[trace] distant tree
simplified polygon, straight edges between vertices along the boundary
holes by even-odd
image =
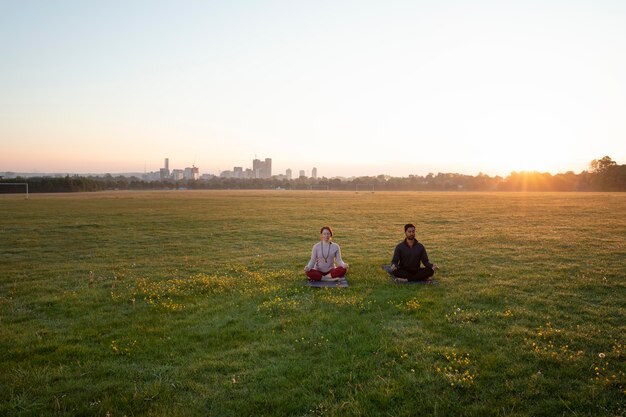
[[[626,191],[626,165],[619,165],[608,156],[606,156],[599,160],[593,160],[589,166],[589,172],[583,172],[580,177],[579,184],[581,189],[595,191]]]
[[[595,159],[590,163],[590,172],[595,173],[602,173],[606,171],[609,167],[617,165],[618,164],[614,161],[608,156],[605,156],[599,160]]]
[[[626,191],[626,165],[612,165],[597,173],[593,174],[591,181],[592,189],[596,191]]]

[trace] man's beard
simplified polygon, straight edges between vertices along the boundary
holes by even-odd
[[[412,239],[413,241],[415,237],[413,236],[408,236],[407,239],[412,241]]]

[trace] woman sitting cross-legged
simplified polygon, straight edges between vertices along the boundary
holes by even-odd
[[[310,260],[304,269],[305,273],[310,280],[317,281],[339,281],[347,272],[349,265],[341,260],[341,252],[338,244],[332,242],[332,230],[329,226],[325,226],[320,229],[321,240],[313,246]]]

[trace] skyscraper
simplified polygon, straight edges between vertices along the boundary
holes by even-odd
[[[258,159],[255,158],[253,161],[253,166],[252,170],[253,172],[254,178],[261,178],[261,166],[262,162]]]
[[[164,168],[161,168],[160,171],[160,177],[162,180],[170,177],[169,164],[169,158],[165,158],[164,161]]]
[[[288,180],[291,180],[292,178],[292,171],[289,167],[286,171],[286,176]]]
[[[271,158],[266,158],[264,162],[255,158],[253,161],[253,172],[255,178],[270,178],[272,174],[272,162]]]
[[[267,158],[265,159],[264,168],[264,174],[263,178],[270,178],[272,175],[272,160],[271,158]]]
[[[199,175],[199,168],[193,166],[191,167],[187,167],[184,169],[184,173],[183,175],[184,179],[189,180],[198,180],[200,176]]]
[[[313,179],[317,179],[317,169],[318,168],[314,167],[313,166],[311,175]]]

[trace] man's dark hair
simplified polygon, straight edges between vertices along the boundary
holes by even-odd
[[[411,227],[415,229],[415,225],[414,225],[410,223],[406,224],[404,226],[404,231],[406,232],[408,228],[412,228]]]
[[[333,232],[331,227],[329,226],[323,226],[320,230],[320,235],[325,229],[329,231],[331,237],[333,236]]]

